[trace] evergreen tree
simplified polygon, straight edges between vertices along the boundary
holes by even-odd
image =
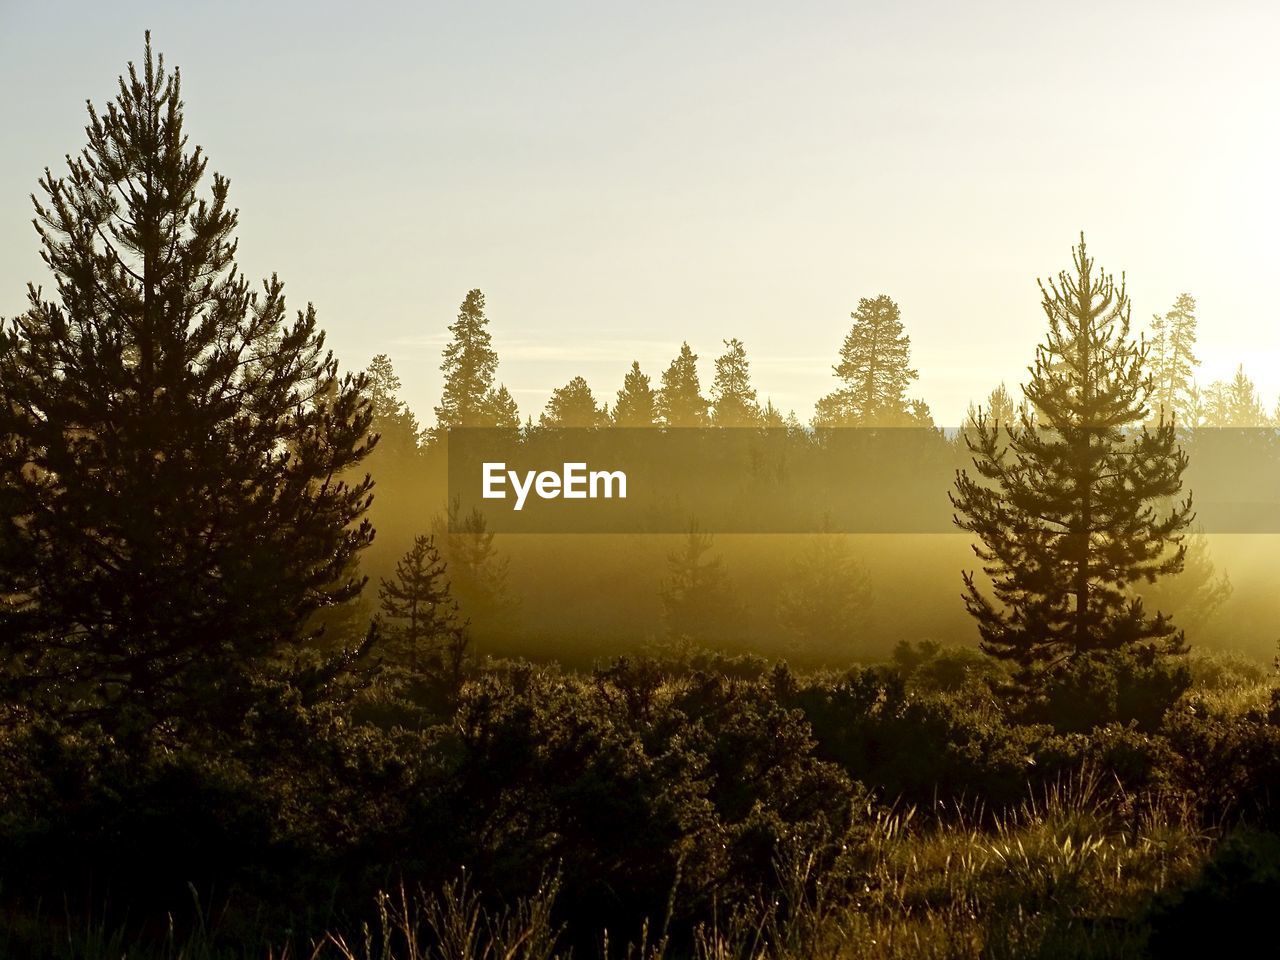
[[[1085,653],[1143,644],[1146,649],[1181,650],[1181,637],[1164,614],[1149,615],[1128,586],[1181,571],[1184,560],[1182,533],[1191,519],[1190,499],[1159,516],[1154,505],[1178,495],[1187,459],[1178,446],[1172,423],[1134,430],[1144,419],[1152,381],[1144,371],[1146,348],[1129,339],[1130,309],[1124,287],[1095,268],[1082,239],[1074,252],[1074,273],[1041,286],[1049,330],[1046,343],[1039,348],[1025,395],[1042,414],[1035,425],[1026,416],[1005,445],[993,423],[983,415],[968,439],[978,477],[959,471],[952,500],[958,511],[957,524],[980,539],[974,550],[993,582],[997,604],[984,597],[971,573],[965,574],[966,606],[978,622],[984,650],[1018,664],[1020,681],[1029,685],[1045,669]]]
[[[485,405],[484,424],[490,427],[514,433],[519,431],[521,425],[519,411],[515,401],[505,385],[500,385],[496,390],[492,390],[487,396]]]
[[[384,459],[389,456],[402,458],[417,454],[421,431],[416,419],[405,403],[399,399],[400,381],[387,354],[377,354],[365,372],[368,394],[372,411],[372,429],[380,438],[375,459]]]
[[[1018,415],[1012,396],[1008,392],[1006,385],[1002,382],[989,394],[987,409],[988,416],[994,421],[1009,426],[1015,425]]]
[[[1205,393],[1201,407],[1201,426],[1213,428],[1256,428],[1270,426],[1271,419],[1252,380],[1244,372],[1241,364],[1230,381],[1218,381],[1212,384]]]
[[[778,604],[778,618],[796,652],[814,657],[833,656],[847,658],[852,651],[871,596],[865,571],[851,553],[847,537],[832,533],[828,524],[822,532],[810,538],[811,544],[800,555],[787,576]]]
[[[1022,420],[1024,416],[1033,418],[1033,408],[1024,400],[1016,405],[1006,385],[1002,382],[989,395],[985,408],[970,403],[967,412],[965,426],[961,432],[961,443],[971,431],[976,430],[979,419],[985,417],[993,428],[1001,430],[1007,438]]]
[[[374,533],[365,519],[371,480],[342,481],[370,450],[371,407],[365,377],[340,376],[310,305],[290,322],[280,281],[273,276],[256,293],[235,268],[237,214],[228,204],[228,180],[217,174],[205,182],[206,159],[199,147],[188,149],[178,74],[152,54],[149,35],[141,71],[131,64],[105,114],[89,107],[88,146],[58,179],[46,170],[35,209],[42,255],[55,280],[52,300],[30,286],[28,311],[7,325],[0,340],[0,677],[4,699],[69,720],[97,719],[111,729],[149,729],[163,720],[215,728],[234,726],[271,685],[293,684],[306,702],[330,694],[333,680],[372,639],[321,664],[307,661],[308,623],[316,610],[352,599],[363,588],[354,563]]]
[[[715,361],[715,375],[711,392],[712,401],[711,422],[718,427],[745,427],[760,424],[762,417],[762,412],[758,403],[755,389],[751,383],[749,364],[743,343],[735,338],[723,341],[727,351]]]
[[[485,297],[479,289],[472,289],[465,297],[455,322],[448,327],[453,339],[444,350],[441,370],[445,374],[441,403],[435,409],[437,434],[453,428],[492,426],[493,400],[493,384],[499,358],[492,347],[485,309]]]
[[[402,385],[389,356],[381,353],[374,356],[365,372],[367,383],[367,392],[370,398],[374,419],[386,418],[399,413],[403,405],[397,396]]]
[[[680,652],[717,641],[733,632],[737,615],[737,611],[720,556],[709,556],[714,538],[701,532],[694,521],[679,550],[669,555],[669,576],[660,589],[664,630],[666,642]]]
[[[544,428],[588,428],[604,426],[609,422],[608,410],[597,403],[589,386],[583,377],[577,376],[563,387],[554,390],[541,417],[539,425]]]
[[[450,590],[462,614],[471,624],[494,626],[501,624],[512,606],[507,594],[508,558],[500,555],[494,543],[495,534],[488,529],[487,520],[479,510],[474,508],[464,516],[461,512],[461,498],[455,497],[450,500],[445,515],[435,517],[432,524],[434,539],[442,557],[449,565]]]
[[[663,424],[669,427],[706,427],[709,421],[708,402],[702,395],[696,364],[698,359],[687,343],[682,343],[679,354],[662,375],[660,388],[657,397],[657,409]]]
[[[851,427],[921,425],[928,409],[918,400],[914,409],[908,403],[905,390],[919,375],[910,366],[910,340],[904,329],[898,305],[886,294],[872,299],[862,298],[856,311],[850,315],[854,322],[840,350],[840,362],[832,369],[845,386],[818,401],[814,424],[821,427]]]
[[[761,412],[760,422],[766,429],[785,429],[788,425],[788,420],[782,413],[773,403],[769,398]],[[794,418],[793,411],[790,416]]]
[[[613,424],[619,427],[652,427],[657,424],[658,416],[656,395],[651,386],[649,377],[642,372],[638,361],[634,361],[624,380],[622,389],[618,392],[613,411]]]
[[[415,674],[446,672],[452,677],[460,670],[466,644],[465,625],[460,622],[458,604],[453,600],[447,576],[447,565],[435,545],[434,536],[417,536],[409,551],[397,562],[393,579],[380,581],[379,597],[382,614],[387,623],[384,645],[397,660]]]
[[[896,421],[896,425],[910,427],[936,428],[930,406],[921,398],[914,398],[907,403],[905,415]],[[888,423],[895,421],[886,421]]]
[[[1195,427],[1193,403],[1194,372],[1199,363],[1195,353],[1197,334],[1196,301],[1190,294],[1182,293],[1173,306],[1163,317],[1155,315],[1152,321],[1152,339],[1150,352],[1153,381],[1153,393],[1149,405],[1151,418],[1157,421],[1160,416],[1174,419],[1178,426]]]
[[[1139,583],[1135,588],[1135,593],[1143,598],[1145,604],[1155,609],[1165,610],[1177,617],[1180,625],[1193,635],[1213,618],[1230,597],[1234,589],[1227,572],[1218,573],[1210,556],[1208,537],[1200,529],[1185,538],[1187,549],[1183,569],[1175,575],[1159,579],[1152,583]]]

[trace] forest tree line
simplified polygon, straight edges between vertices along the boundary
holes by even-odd
[[[511,393],[498,379],[499,356],[490,335],[484,294],[476,288],[468,292],[453,323],[441,366],[445,381],[432,425],[425,426],[398,396],[402,384],[389,354],[377,354],[366,370],[377,427],[388,447],[426,450],[449,429],[461,427],[532,431],[538,428],[655,427],[756,427],[802,429],[803,423],[793,410],[784,414],[767,397],[762,404],[753,381],[745,345],[738,337],[723,341],[723,352],[715,358],[713,380],[704,391],[697,365],[699,357],[685,341],[656,384],[634,360],[612,402],[598,397],[581,375],[554,390],[537,419],[522,415]],[[911,343],[898,304],[887,294],[861,299],[832,369],[840,386],[818,400],[807,425],[811,428],[937,426],[927,402],[908,394],[919,373],[911,367]],[[1145,334],[1145,371],[1152,381],[1144,413],[1150,423],[1163,415],[1182,428],[1260,428],[1280,425],[1280,400],[1270,409],[1241,362],[1232,378],[1203,385],[1196,380],[1198,327],[1196,298],[1184,292],[1164,314],[1153,314]],[[971,404],[967,420],[974,421],[981,411],[1004,424],[1016,424],[1025,409],[1034,416],[1025,399],[1002,382],[990,391],[983,404]]]

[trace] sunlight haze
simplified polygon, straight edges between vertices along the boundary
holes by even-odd
[[[501,380],[535,419],[550,391],[580,373],[610,403],[632,358],[655,380],[685,339],[700,356],[704,386],[725,337],[745,340],[759,394],[808,421],[816,399],[836,386],[830,370],[859,298],[887,293],[899,302],[920,377],[911,392],[928,401],[939,424],[954,424],[998,382],[1021,383],[1043,329],[1036,279],[1066,268],[1081,229],[1103,267],[1127,274],[1137,330],[1185,290],[1199,300],[1201,383],[1229,376],[1242,362],[1271,408],[1280,394],[1280,318],[1273,286],[1280,245],[1278,8],[1259,3],[933,4],[326,4],[19,4],[0,1],[0,123],[0,317],[22,311],[26,282],[47,283],[26,199],[46,165],[60,173],[64,154],[83,145],[84,100],[104,105],[125,62],[141,58],[144,29],[182,75],[189,133],[232,184],[232,202],[241,209],[241,268],[253,278],[279,272],[296,308],[314,301],[333,348],[348,369],[388,352],[404,383],[403,397],[424,422],[440,397],[440,351],[461,299],[472,286],[485,291]]]

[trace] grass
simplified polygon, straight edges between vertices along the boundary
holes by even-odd
[[[834,892],[813,879],[814,859],[800,850],[778,859],[783,882],[780,899],[697,928],[691,946],[677,953],[664,935],[619,949],[604,939],[600,954],[630,960],[664,960],[690,954],[698,960],[899,960],[999,960],[1019,958],[1111,958],[1144,956],[1148,931],[1142,917],[1153,895],[1194,878],[1216,840],[1175,805],[1105,795],[1096,779],[1087,775],[1029,800],[1016,813],[984,827],[961,816],[946,824],[917,825],[913,810],[879,812],[865,843],[850,851],[853,882]],[[434,896],[400,894],[381,900],[378,925],[367,929],[355,944],[334,935],[314,947],[312,960],[547,960],[564,957],[551,913],[557,885],[549,880],[535,896],[503,912],[490,913],[461,882]]]
[[[1142,957],[1147,943],[1146,909],[1156,894],[1184,884],[1196,876],[1218,839],[1176,802],[1165,798],[1135,798],[1104,787],[1099,777],[1087,773],[1027,800],[1016,812],[996,820],[959,809],[924,821],[911,809],[874,811],[864,840],[847,848],[838,883],[818,880],[814,855],[798,848],[782,853],[776,862],[781,881],[778,899],[703,924],[677,949],[661,923],[637,942],[619,946],[604,933],[597,953],[608,960],[821,960],[997,960]],[[159,945],[142,950],[130,946],[124,932],[92,924],[62,925],[64,939],[49,943],[29,960],[360,960],[568,960],[563,931],[554,918],[558,881],[549,876],[532,896],[497,910],[486,907],[464,877],[437,893],[401,890],[379,896],[374,921],[353,934],[333,932],[313,943],[253,953],[219,947],[216,931],[201,921],[182,939],[171,930]],[[8,942],[31,942],[0,922],[0,955],[9,956]]]

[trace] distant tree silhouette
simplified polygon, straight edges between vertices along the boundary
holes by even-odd
[[[1142,582],[1135,585],[1134,592],[1142,597],[1147,607],[1167,611],[1178,619],[1179,625],[1194,637],[1196,631],[1206,625],[1230,598],[1234,589],[1227,572],[1218,573],[1210,556],[1208,537],[1200,529],[1185,538],[1187,548],[1183,569],[1176,574],[1158,579],[1152,583]]]
[[[416,419],[405,403],[399,397],[401,382],[388,355],[379,353],[372,360],[365,373],[368,386],[367,392],[372,408],[372,430],[381,437],[375,457],[379,459],[389,456],[401,458],[417,454],[421,431]]]
[[[992,390],[988,398],[987,411],[989,418],[1004,425],[1011,426],[1015,424],[1019,417],[1019,412],[1005,384],[1003,382]]]
[[[904,329],[898,305],[886,294],[872,299],[863,298],[852,315],[853,324],[841,347],[840,362],[832,369],[845,386],[819,400],[814,419],[815,426],[832,427],[931,425],[927,409],[921,401],[908,401],[906,391],[911,382],[917,379],[918,373],[910,367],[910,340]]]
[[[827,523],[821,533],[808,538],[809,544],[801,553],[785,578],[777,609],[778,619],[794,651],[806,655],[847,657],[854,653],[857,632],[862,625],[871,596],[865,571],[852,554],[847,537],[833,533]]]
[[[539,425],[544,428],[593,428],[607,425],[609,421],[607,409],[597,403],[587,382],[583,377],[577,376],[564,386],[554,390],[540,419]]]
[[[720,556],[709,556],[714,537],[701,531],[697,523],[693,522],[679,550],[669,555],[669,575],[660,590],[666,644],[680,652],[724,638],[732,633],[738,613]]]
[[[461,427],[490,426],[491,398],[498,361],[487,326],[484,295],[478,288],[467,293],[454,323],[448,327],[452,339],[443,352],[442,369],[444,380],[441,402],[435,409],[438,431]]]
[[[1193,403],[1194,373],[1199,361],[1195,354],[1197,335],[1196,301],[1189,293],[1183,293],[1178,297],[1173,306],[1164,316],[1155,315],[1151,323],[1152,339],[1150,350],[1150,363],[1153,379],[1153,391],[1149,406],[1151,419],[1156,420],[1162,415],[1167,419],[1172,417],[1180,427],[1192,427],[1196,426]]]
[[[354,560],[374,535],[366,519],[371,480],[342,481],[369,451],[372,409],[365,377],[340,376],[310,305],[289,321],[281,282],[273,276],[255,293],[235,268],[237,214],[228,204],[228,180],[214,173],[206,197],[198,196],[207,165],[200,148],[187,149],[178,72],[167,73],[148,40],[140,72],[132,63],[104,115],[90,107],[87,147],[58,179],[46,171],[35,207],[42,254],[56,282],[52,300],[31,286],[27,312],[6,326],[0,345],[0,676],[4,698],[68,720],[98,720],[111,729],[147,730],[164,720],[228,728],[274,684],[294,685],[307,702],[333,693],[332,683],[367,644],[344,649],[321,664],[304,654],[312,633],[305,627],[314,611],[352,599],[362,588]]]
[[[503,621],[512,606],[507,592],[508,558],[499,554],[494,543],[495,534],[489,530],[487,520],[479,510],[474,508],[467,515],[462,515],[460,498],[456,496],[449,501],[446,514],[433,518],[432,529],[435,543],[442,557],[448,564],[449,587],[462,615],[472,624],[493,626]]]
[[[371,401],[374,418],[391,416],[399,412],[403,405],[397,396],[402,385],[388,354],[380,353],[373,357],[366,371],[367,391]]]
[[[1212,428],[1252,428],[1265,427],[1271,425],[1271,417],[1259,395],[1254,383],[1245,373],[1241,364],[1230,381],[1215,381],[1205,392],[1199,403],[1201,421],[1199,425]]]
[[[658,420],[657,397],[651,386],[649,377],[642,372],[638,361],[633,361],[632,365],[625,377],[622,389],[618,391],[617,398],[612,412],[613,424],[620,427],[651,427],[656,425]]]
[[[788,418],[782,414],[781,410],[775,406],[771,399],[768,399],[764,407],[760,412],[760,424],[769,429],[782,429],[788,426]],[[789,415],[794,418],[794,411]]]
[[[709,424],[708,402],[701,392],[700,381],[696,365],[698,359],[686,342],[681,345],[680,352],[662,375],[660,388],[657,395],[657,409],[663,424],[669,427],[705,427]]]
[[[738,427],[753,426],[760,423],[762,416],[755,389],[752,385],[748,361],[742,341],[734,338],[723,342],[727,351],[715,361],[715,374],[711,392],[712,403],[711,420],[713,425],[723,427]]]
[[[447,673],[452,678],[459,672],[466,645],[465,624],[460,621],[458,604],[451,595],[446,564],[435,544],[433,536],[417,536],[409,551],[397,562],[392,580],[381,579],[379,592],[380,610],[386,621],[384,646],[399,662],[415,673]]]
[[[1012,433],[1022,421],[1024,415],[1033,418],[1033,408],[1025,400],[1016,404],[1006,385],[1002,382],[990,392],[985,407],[969,404],[960,442],[972,431],[976,430],[979,419],[985,417],[992,427],[1001,429],[1006,436]]]
[[[1074,251],[1074,273],[1041,286],[1049,331],[1023,392],[1041,414],[1034,425],[1027,416],[1005,445],[993,423],[983,415],[967,438],[978,477],[959,471],[952,500],[958,512],[957,524],[980,539],[974,550],[993,581],[997,604],[985,597],[971,572],[964,575],[967,608],[977,620],[985,651],[1016,663],[1020,682],[1030,685],[1043,670],[1081,654],[1145,644],[1147,649],[1180,651],[1183,642],[1166,615],[1149,616],[1128,585],[1180,572],[1185,558],[1181,535],[1191,520],[1190,498],[1159,516],[1155,505],[1177,496],[1187,461],[1170,424],[1134,430],[1145,419],[1152,383],[1145,369],[1146,349],[1130,339],[1130,308],[1124,287],[1095,268],[1082,239]]]
[[[507,431],[515,432],[519,430],[521,425],[519,411],[515,401],[505,385],[500,385],[497,389],[490,391],[487,397],[485,417],[485,425]]]

